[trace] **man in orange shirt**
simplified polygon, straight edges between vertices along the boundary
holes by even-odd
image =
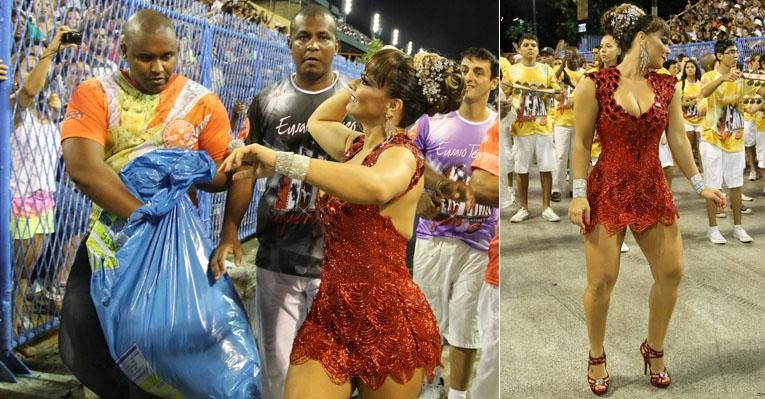
[[[116,253],[126,238],[122,230],[131,214],[143,204],[128,191],[118,176],[119,171],[133,159],[159,148],[180,148],[207,151],[214,160],[221,161],[226,154],[231,137],[227,111],[217,96],[199,84],[175,73],[178,44],[172,21],[157,11],[141,10],[130,17],[123,28],[124,34],[120,48],[129,68],[83,82],[74,91],[61,127],[63,156],[70,177],[93,202],[92,230],[86,242],[80,246],[68,280],[63,305],[59,344],[62,360],[82,383],[101,397],[118,398],[152,397],[133,384],[111,358],[90,294],[91,269],[89,259],[106,267],[116,267]],[[218,173],[212,182],[200,188],[210,191],[221,190],[226,186],[226,176]]]

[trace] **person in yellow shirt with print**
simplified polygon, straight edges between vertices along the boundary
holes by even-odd
[[[518,111],[516,120],[512,127],[512,132],[517,152],[515,163],[515,170],[517,177],[517,191],[521,208],[510,218],[511,222],[522,222],[529,217],[528,204],[529,167],[535,160],[539,169],[542,189],[543,209],[542,216],[546,221],[556,222],[561,219],[550,207],[552,184],[552,173],[555,169],[555,149],[553,143],[553,129],[551,117],[551,101],[555,93],[560,89],[554,77],[554,72],[550,66],[536,62],[539,51],[537,37],[532,34],[524,34],[519,41],[519,51],[522,61],[510,67],[510,79],[512,86],[512,103]]]
[[[759,168],[761,171],[765,170],[765,111],[762,110],[754,114],[754,118],[756,134],[755,146],[756,152],[756,161],[755,166]],[[753,97],[754,103],[760,107],[765,107],[765,99],[758,95]],[[763,189],[763,194],[765,194],[765,183]]]
[[[751,113],[760,108],[755,104],[744,104],[744,97],[754,92],[756,87],[747,84],[742,78],[742,72],[737,69],[738,51],[734,42],[726,39],[715,42],[715,56],[718,61],[716,68],[702,75],[700,96],[707,99],[706,114],[702,124],[702,140],[700,144],[700,151],[703,165],[705,181],[708,187],[721,189],[724,183],[729,189],[734,219],[733,237],[745,243],[754,241],[741,226],[741,189],[743,185],[743,171],[745,166],[744,143],[744,124],[743,113],[745,108]],[[707,235],[711,242],[724,245],[727,241],[718,229],[716,218],[716,205],[708,200],[707,209],[709,224]],[[760,95],[765,94],[765,87],[760,87]]]
[[[698,103],[700,99],[701,83],[701,70],[696,61],[692,59],[688,59],[684,65],[681,77],[676,90],[682,93],[682,105],[686,134],[693,150],[694,158],[700,166],[699,141],[701,137],[701,124],[704,118],[699,114]]]
[[[566,52],[562,65],[556,70],[555,79],[560,82],[561,92],[556,96],[557,104],[555,112],[554,141],[556,160],[556,170],[553,176],[551,201],[558,202],[562,199],[562,194],[569,191],[566,186],[566,175],[573,145],[574,135],[574,120],[573,111],[574,103],[572,94],[579,80],[583,74],[578,53],[576,47],[570,47]]]
[[[757,180],[755,147],[757,130],[755,126],[755,114],[744,112],[744,142],[746,163],[749,168],[749,173],[748,180],[753,181]],[[747,63],[747,72],[756,74],[761,72],[761,63],[762,55],[758,53],[754,53],[749,59]],[[751,202],[752,198],[747,196],[742,193],[742,200]],[[750,81],[747,79],[748,83],[759,85],[765,83],[761,81]],[[754,97],[749,100],[758,101]]]

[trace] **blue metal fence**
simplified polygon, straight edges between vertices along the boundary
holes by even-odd
[[[670,58],[677,58],[681,53],[697,60],[704,54],[714,53],[714,40],[707,42],[697,42],[670,46]],[[743,62],[754,53],[758,53],[765,54],[765,37],[748,37],[744,38],[733,39],[739,51],[740,62]],[[592,61],[592,54],[591,50],[595,45],[599,45],[600,39],[596,40],[592,39],[584,45],[580,44],[580,54],[584,56],[588,61]]]
[[[208,15],[207,6],[194,0],[71,0],[63,8],[58,0],[9,0],[0,2],[0,57],[9,67],[9,80],[0,84],[0,225],[11,226],[10,230],[0,229],[0,381],[16,381],[14,376],[30,372],[13,354],[13,349],[56,328],[66,279],[77,247],[86,234],[90,203],[71,182],[60,159],[59,124],[63,110],[75,86],[89,77],[112,72],[119,67],[118,47],[122,24],[133,11],[144,8],[157,10],[174,19],[179,40],[178,71],[212,89],[231,112],[233,135],[247,134],[246,108],[259,90],[293,72],[294,66],[288,49],[286,36],[227,14]],[[217,243],[226,193],[211,194],[199,192],[199,213]],[[66,24],[83,33],[83,43],[77,48],[61,48],[48,67],[42,56],[60,24]],[[38,66],[46,69],[42,84],[29,102],[21,101],[22,93],[9,102],[11,95],[35,80],[30,75]],[[252,235],[256,226],[255,210],[262,185],[256,184],[254,200],[242,223],[240,239]],[[337,56],[333,63],[334,68],[351,77],[358,77],[363,67]]]

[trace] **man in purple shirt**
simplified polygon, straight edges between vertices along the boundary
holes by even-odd
[[[477,205],[471,208],[467,203],[445,199],[439,194],[452,181],[469,182],[471,172],[470,168],[486,133],[498,116],[487,106],[491,92],[498,87],[499,62],[489,50],[472,47],[462,54],[461,66],[466,82],[466,93],[460,108],[451,114],[420,118],[417,125],[415,144],[421,149],[428,165],[425,175],[426,191],[421,199],[417,214],[421,217],[417,230],[417,239],[413,262],[413,279],[421,287],[438,321],[440,330],[450,346],[450,387],[449,398],[465,398],[469,386],[477,350],[480,346],[477,303],[488,259],[488,247],[497,223],[497,209],[484,205]]]

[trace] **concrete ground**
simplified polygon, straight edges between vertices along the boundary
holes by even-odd
[[[632,249],[621,257],[620,275],[612,295],[605,344],[611,381],[609,397],[620,398],[656,397],[683,398],[765,398],[765,215],[765,197],[762,193],[763,181],[746,182],[744,192],[755,198],[753,202],[744,202],[754,213],[743,216],[743,225],[755,241],[746,245],[732,238],[732,214],[717,222],[728,241],[727,245],[714,245],[707,240],[704,202],[694,194],[686,180],[678,174],[673,183],[683,236],[685,272],[665,346],[665,360],[674,383],[665,391],[649,385],[638,348],[646,334],[648,293],[652,280],[646,261],[629,232],[625,241]],[[585,283],[585,262],[581,238],[577,227],[569,223],[566,216],[570,198],[551,205],[563,220],[555,224],[541,219],[541,196],[538,172],[531,171],[530,219],[517,225],[508,221],[518,206],[503,214],[501,232],[501,313],[502,398],[594,398],[586,382],[587,339],[582,300]]]
[[[20,350],[16,354],[32,371],[32,376],[18,376],[18,383],[0,383],[0,399],[50,399],[59,398],[82,399],[97,399],[96,395],[85,388],[69,372],[60,359],[58,349],[58,337],[56,330]],[[242,267],[229,270],[229,274],[234,282],[248,315],[255,315],[254,298],[256,288],[254,263],[258,245],[257,240],[253,239],[242,243],[243,254]],[[441,360],[443,364],[448,364],[448,348],[445,345]],[[447,369],[442,372],[442,376],[448,385],[449,374]],[[256,319],[251,317],[251,326],[256,332]]]
[[[94,399],[98,397],[82,386],[63,364],[59,356],[57,331],[52,331],[49,335],[45,336],[18,350],[16,354],[32,372],[32,376],[17,376],[18,383],[0,383],[0,399],[51,399],[55,398],[88,399]],[[242,299],[248,314],[254,314],[254,304],[253,300],[255,291],[254,263],[258,242],[254,239],[243,243],[243,265],[254,265],[250,267],[238,268],[229,272]],[[254,329],[254,317],[250,322]]]

